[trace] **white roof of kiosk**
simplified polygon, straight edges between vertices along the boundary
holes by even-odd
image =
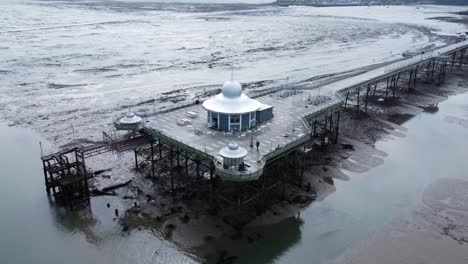
[[[125,116],[120,119],[120,123],[123,124],[129,125],[132,124],[136,124],[142,121],[141,117],[137,116],[132,112],[128,112]]]
[[[226,114],[241,114],[253,112],[257,111],[263,105],[259,102],[249,97],[242,93],[242,88],[240,83],[236,81],[225,81],[222,89],[222,93],[219,94],[214,97],[207,100],[203,103],[203,107],[208,111]]]
[[[222,148],[219,152],[220,155],[225,158],[236,159],[245,157],[248,153],[246,149],[241,147],[236,143],[229,143],[227,147]]]

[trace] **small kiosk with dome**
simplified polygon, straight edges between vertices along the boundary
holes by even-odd
[[[129,111],[129,112],[116,119],[114,122],[114,128],[115,126],[117,130],[132,130],[137,129],[141,126],[142,122],[142,118]]]

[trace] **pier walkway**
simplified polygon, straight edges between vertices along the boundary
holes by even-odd
[[[266,165],[292,152],[296,155],[302,156],[302,163],[299,175],[298,184],[302,186],[303,163],[305,155],[314,143],[337,142],[341,108],[346,107],[356,107],[357,116],[361,110],[360,106],[364,103],[363,109],[367,112],[367,104],[369,96],[377,96],[379,101],[398,98],[394,94],[403,89],[415,89],[417,80],[439,84],[444,81],[446,70],[468,66],[468,40],[449,45],[383,66],[376,66],[351,77],[311,87],[285,87],[270,90],[256,97],[260,103],[274,107],[274,117],[245,131],[237,132],[224,132],[208,128],[208,116],[200,101],[170,109],[142,115],[144,121],[135,125],[123,138],[113,138],[104,133],[103,141],[92,146],[84,147],[80,146],[53,154],[42,156],[46,189],[57,197],[73,206],[76,195],[79,194],[79,201],[89,201],[89,194],[87,182],[90,174],[85,165],[85,158],[111,151],[133,150],[135,154],[135,165],[138,170],[138,154],[151,164],[151,176],[155,176],[157,171],[170,172],[170,181],[171,193],[175,192],[177,180],[173,174],[185,175],[185,183],[190,182],[189,178],[198,180],[209,178],[210,201],[216,196],[237,206],[242,205],[238,187],[234,188],[234,196],[225,194],[220,186],[215,194],[214,173],[226,182],[251,182],[254,186],[263,173]],[[243,170],[223,166],[223,160],[219,155],[219,151],[234,142],[247,151],[247,155],[243,158]],[[283,176],[270,179],[270,188],[266,185],[264,176],[260,188],[262,194],[282,182],[284,198],[285,175],[293,175],[284,171],[276,173]],[[246,195],[245,204],[260,194],[256,191]],[[295,163],[293,166],[279,166],[282,171],[286,167],[297,168]],[[361,90],[367,91],[360,97]],[[256,146],[259,141],[258,151]]]
[[[243,132],[227,133],[210,129],[206,126],[207,121],[206,112],[200,104],[193,105],[168,111],[148,118],[144,131],[152,136],[169,142],[183,149],[206,159],[212,159],[216,166],[216,174],[231,181],[249,181],[257,179],[263,172],[264,165],[282,155],[311,141],[316,128],[310,127],[321,117],[339,111],[343,104],[345,93],[361,89],[413,68],[418,67],[438,58],[445,57],[444,62],[449,63],[450,58],[454,64],[457,52],[463,54],[459,57],[462,58],[468,46],[468,41],[463,41],[443,47],[393,63],[364,72],[353,77],[330,83],[320,87],[321,92],[329,98],[317,104],[313,99],[317,94],[318,90],[298,90],[288,91],[282,90],[261,96],[257,98],[260,102],[274,106],[275,110],[273,119],[253,129]],[[225,171],[222,167],[217,154],[219,150],[234,141],[249,151],[246,160],[247,171]],[[255,145],[258,140],[260,144],[259,151],[256,150]],[[196,113],[196,119],[188,113]],[[179,125],[182,120],[188,124]],[[327,124],[331,128],[331,121]]]

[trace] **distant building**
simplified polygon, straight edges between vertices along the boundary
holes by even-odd
[[[207,100],[203,103],[203,107],[208,111],[208,127],[213,129],[227,132],[236,131],[243,131],[256,126],[256,124],[270,120],[273,116],[273,106],[263,104],[256,100],[249,97],[242,92],[242,87],[240,83],[231,79],[230,81],[226,81],[223,86],[222,92],[214,97]]]

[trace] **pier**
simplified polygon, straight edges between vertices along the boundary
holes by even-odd
[[[188,187],[206,195],[211,205],[224,211],[237,210],[245,206],[261,207],[267,198],[287,199],[286,184],[302,191],[303,187],[304,160],[313,148],[338,143],[341,112],[352,110],[358,119],[366,112],[370,103],[388,104],[402,96],[402,91],[415,91],[417,83],[442,84],[448,71],[463,69],[468,65],[467,54],[468,42],[464,41],[422,53],[412,57],[369,70],[352,77],[310,88],[293,87],[273,89],[253,99],[242,94],[242,88],[237,87],[233,80],[226,82],[220,95],[220,105],[233,104],[233,109],[217,110],[213,99],[202,101],[198,100],[185,106],[153,113],[131,114],[117,118],[114,123],[116,129],[128,132],[119,138],[104,134],[102,143],[90,146],[80,146],[42,157],[46,189],[48,193],[52,192],[57,200],[72,207],[77,203],[89,202],[88,180],[94,175],[85,167],[85,158],[111,151],[118,152],[133,151],[135,155],[135,169],[142,169],[141,162],[150,166],[144,166],[150,176],[161,180],[173,196],[179,189]],[[244,106],[247,101],[256,107],[248,110],[236,112],[232,110]]]

